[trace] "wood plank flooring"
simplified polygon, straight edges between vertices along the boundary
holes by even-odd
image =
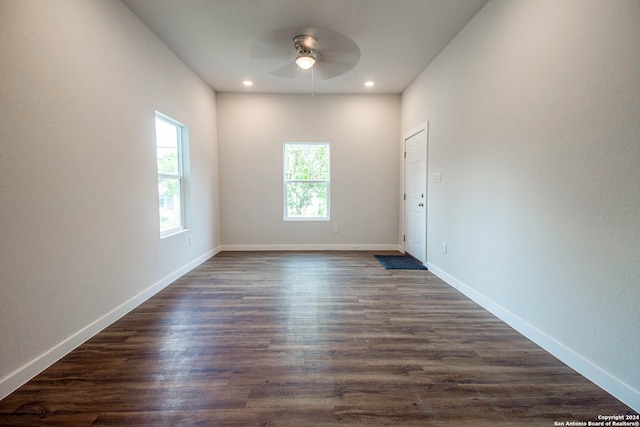
[[[0,402],[0,425],[25,425],[212,426],[553,426],[555,421],[595,421],[598,414],[634,414],[633,411],[425,270],[383,270],[370,252],[274,252],[246,253],[223,252],[189,273],[83,345]]]

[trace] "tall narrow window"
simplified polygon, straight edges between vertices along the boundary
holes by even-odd
[[[284,143],[284,220],[329,220],[330,190],[330,147],[328,143]]]
[[[184,137],[186,133],[186,128],[177,122],[157,112],[155,119],[157,159],[159,204],[160,232],[162,237],[172,234],[185,228],[185,218],[184,199],[185,189],[183,159]]]

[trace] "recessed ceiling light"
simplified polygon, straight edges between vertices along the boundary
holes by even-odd
[[[253,86],[254,83],[252,81],[248,80],[244,80],[243,83],[244,86],[248,87]]]
[[[374,81],[368,81],[363,84],[367,87],[372,87],[376,84],[375,83]]]

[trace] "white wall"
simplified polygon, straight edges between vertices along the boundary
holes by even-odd
[[[428,238],[429,263],[433,270],[526,333],[635,409],[640,409],[640,111],[640,1],[556,0],[517,1],[491,0],[402,95],[402,131],[430,120],[429,173],[442,172],[442,184],[429,183]],[[448,254],[441,253],[442,242],[448,243]]]
[[[220,151],[222,237],[225,249],[280,249],[303,248],[336,249],[357,247],[361,249],[399,248],[398,222],[400,146],[400,95],[270,95],[219,93],[217,99]],[[305,142],[309,141],[331,143],[331,220],[319,222],[283,222],[282,142]],[[339,226],[339,233],[333,233],[334,224]]]
[[[0,10],[0,398],[197,263],[211,256],[220,244],[219,223],[215,93],[175,57],[122,3],[115,1],[54,1],[2,0]],[[188,126],[190,135],[192,204],[190,222],[191,232],[160,240],[158,226],[157,178],[155,161],[154,110],[161,111]],[[193,246],[188,245],[188,235],[193,235]]]

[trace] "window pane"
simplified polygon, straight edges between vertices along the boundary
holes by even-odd
[[[329,146],[325,144],[286,144],[286,153],[285,178],[288,180],[329,180]]]
[[[182,205],[181,182],[180,178],[168,178],[164,177],[158,179],[159,204],[160,222],[160,231],[164,232],[182,227]]]
[[[328,183],[317,183],[291,182],[286,185],[287,197],[287,216],[294,218],[323,218],[327,217],[328,187]]]
[[[160,119],[156,118],[156,135],[157,151],[158,173],[163,174],[179,174],[178,141],[178,128],[175,126]]]

